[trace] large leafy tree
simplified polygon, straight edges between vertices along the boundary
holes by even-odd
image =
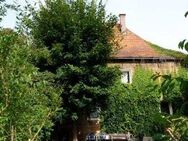
[[[56,75],[56,81],[55,83],[62,87],[64,90],[61,96],[63,100],[62,105],[66,110],[66,118],[69,119],[71,125],[74,125],[75,121],[83,114],[87,115],[98,107],[104,108],[106,100],[110,92],[108,88],[113,85],[117,74],[117,69],[107,67],[107,62],[112,52],[112,42],[113,33],[112,29],[116,23],[116,17],[109,15],[108,17],[105,12],[105,8],[101,0],[99,3],[94,0],[90,1],[84,0],[77,0],[73,1],[63,0],[46,0],[40,7],[38,11],[34,11],[30,8],[32,15],[31,19],[24,17],[21,22],[29,25],[30,29],[24,31],[29,31],[32,35],[34,45],[38,47],[47,48],[50,52],[50,56],[46,59],[41,58],[37,65],[42,72],[48,70]]]

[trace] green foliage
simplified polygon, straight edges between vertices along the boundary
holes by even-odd
[[[163,75],[159,75],[155,76],[155,78],[159,78],[159,76],[162,81],[159,85],[160,85],[160,92],[163,96],[163,100],[169,102],[176,102],[178,98],[180,98],[185,100],[186,99],[186,95],[187,95],[186,89],[188,85],[187,84],[188,75],[187,74],[187,70],[185,68],[181,68],[181,66],[178,70],[177,74]],[[176,106],[180,107],[177,105],[176,105]]]
[[[163,116],[161,115],[156,118],[156,119],[158,122],[158,124],[162,125],[164,129],[163,128],[163,133],[160,133],[156,135],[154,135],[154,139],[158,141],[164,141],[162,140],[166,141],[168,140],[177,141],[186,141],[188,138],[188,128],[187,130],[188,124],[188,118],[184,116],[177,115],[171,116]]]
[[[159,123],[160,124],[162,120],[165,125],[162,127],[167,131],[162,134],[165,135],[165,134],[172,140],[178,140],[176,141],[183,140],[187,140],[188,137],[187,132],[188,132],[187,128],[188,124],[187,115],[187,106],[188,108],[187,100],[188,102],[187,96],[188,80],[187,82],[188,77],[187,73],[187,69],[183,68],[179,68],[178,74],[174,75],[166,75],[158,76],[164,78],[161,80],[163,80],[160,86],[160,91],[163,95],[163,100],[169,102],[173,103],[175,109],[174,114],[173,116],[168,115],[162,116],[163,115],[159,116],[162,118],[158,119]],[[182,102],[177,102],[178,100],[179,98],[181,101]]]
[[[49,128],[53,125],[51,120],[59,108],[60,104],[59,90],[55,89],[52,84],[54,75],[52,73],[44,72],[42,73],[38,71],[38,69],[31,64],[30,61],[32,54],[31,48],[22,40],[21,36],[19,36],[14,32],[10,30],[2,30],[0,33],[0,96],[0,140],[16,140],[21,141],[30,139],[32,141],[39,140],[43,128]]]
[[[184,39],[184,40],[179,42],[178,47],[181,49],[186,49],[184,50],[188,51],[188,43],[186,39]]]
[[[185,40],[179,42],[178,47],[181,49],[186,49],[184,50],[188,51],[188,40],[187,39],[183,39]],[[184,16],[187,17],[188,13],[188,11],[187,11]]]
[[[186,141],[188,138],[188,133],[187,135],[188,131],[188,128],[187,130],[188,124],[188,118],[186,117],[179,116],[177,117],[172,117],[169,119],[172,131],[173,132],[175,133],[173,133],[176,137],[177,138],[179,139],[177,140],[181,140]]]
[[[172,79],[174,78],[170,75],[163,75],[162,77],[164,80],[161,84],[160,90],[163,96],[163,100],[169,102],[173,102],[177,100],[175,99],[181,96],[180,83],[180,82],[175,79]]]
[[[156,113],[159,113],[159,105],[160,99],[159,101],[160,94],[155,84],[151,78],[152,76],[152,72],[148,70],[138,67],[135,72],[133,76],[133,82],[134,83],[125,85],[126,84],[121,84],[118,80],[115,87],[113,87],[111,96],[108,104],[109,106],[103,116],[102,127],[103,130],[110,133],[123,133],[126,131],[130,131],[137,135],[141,133],[147,135],[151,135],[155,133],[158,129],[159,127],[153,122],[155,122],[155,118]]]
[[[161,86],[161,89],[164,94],[166,94],[166,95],[169,100],[169,96],[173,101],[176,101],[179,96],[182,100],[183,101],[174,107],[178,107],[179,112],[175,113],[175,118],[174,116],[164,117],[163,120],[164,118],[167,122],[165,123],[168,123],[168,126],[166,126],[167,131],[166,133],[170,136],[171,140],[179,141],[180,140],[184,141],[188,140],[188,128],[187,130],[188,124],[188,119],[187,114],[188,116],[187,110],[188,104],[188,95],[187,91],[188,85],[188,81],[187,70],[183,69],[180,69],[180,71],[179,75],[174,77],[170,76],[163,77],[165,78]],[[185,38],[184,40],[180,42],[178,46],[181,49],[185,49],[187,52],[188,50],[188,42]],[[179,93],[176,95],[167,95],[167,93],[169,94],[173,94],[171,93],[175,91],[174,90]],[[188,57],[186,55],[185,60],[185,64],[187,64],[187,59]],[[184,16],[187,17],[188,13],[187,11]]]
[[[166,135],[160,133],[156,133],[153,137],[154,141],[171,141],[170,137]]]
[[[101,0],[99,3],[94,0],[90,2],[83,0],[68,1],[66,0],[46,0],[43,5],[41,3],[39,10],[29,13],[32,18],[25,16],[22,20],[23,27],[29,23],[29,30],[33,38],[33,44],[39,48],[44,48],[48,49],[50,53],[47,59],[41,59],[37,65],[40,69],[40,71],[49,71],[55,74],[56,79],[55,83],[65,90],[62,94],[63,102],[63,107],[66,108],[66,113],[67,117],[71,117],[77,120],[76,116],[85,111],[89,112],[97,107],[103,107],[105,104],[106,98],[109,94],[108,88],[112,86],[117,76],[117,69],[107,67],[107,61],[111,54],[112,48],[112,44],[109,42],[113,35],[112,27],[116,24],[116,18],[113,16],[106,16],[104,6]],[[26,16],[27,12],[25,12]]]
[[[187,17],[188,13],[188,11],[187,11],[184,16]]]

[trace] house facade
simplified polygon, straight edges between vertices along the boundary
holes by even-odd
[[[118,28],[119,26],[119,34],[122,34],[121,39],[119,42],[120,49],[114,54],[109,64],[109,66],[119,66],[121,71],[122,71],[122,82],[125,83],[131,83],[132,79],[131,79],[135,69],[138,66],[151,70],[155,73],[164,74],[173,73],[177,73],[178,69],[180,66],[181,59],[161,53],[154,49],[151,44],[140,37],[131,31],[126,27],[125,20],[125,14],[120,14],[120,22]]]
[[[135,71],[137,67],[142,67],[146,69],[150,70],[154,73],[163,74],[177,73],[178,71],[179,66],[180,68],[181,59],[160,52],[153,48],[151,44],[140,37],[128,29],[125,22],[126,16],[125,14],[120,14],[120,21],[114,29],[116,38],[120,38],[116,40],[116,41],[118,45],[118,49],[116,50],[108,64],[109,67],[114,66],[118,66],[122,72],[121,81],[126,84],[128,83],[132,83],[132,79]],[[79,140],[83,140],[89,132],[90,133],[99,133],[100,131],[100,127],[99,120],[93,120],[89,118],[85,117],[84,118],[85,120],[80,121],[80,131],[78,131]],[[167,105],[169,106],[169,113],[173,115],[173,109],[171,105]]]

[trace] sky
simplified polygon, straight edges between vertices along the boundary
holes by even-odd
[[[168,49],[178,50],[178,42],[184,39],[188,39],[188,18],[184,17],[185,12],[188,11],[188,0],[107,0],[106,6],[106,10],[108,14],[111,13],[116,15],[117,16],[121,13],[125,13],[126,15],[126,26],[132,31],[144,39],[151,42]],[[13,28],[15,25],[15,20],[16,20],[14,12],[9,12],[7,17],[5,17],[5,18],[1,25],[4,27],[9,27]],[[25,0],[19,0],[21,4]],[[7,0],[10,1],[12,0]]]

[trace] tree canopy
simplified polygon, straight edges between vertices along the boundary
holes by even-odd
[[[66,112],[66,118],[71,119],[74,121],[78,119],[80,114],[85,114],[87,115],[98,107],[104,108],[108,96],[110,92],[109,89],[114,83],[118,74],[118,69],[107,66],[107,63],[112,53],[112,47],[113,31],[112,29],[115,25],[117,21],[115,16],[111,15],[106,15],[105,6],[102,1],[98,2],[94,0],[90,1],[84,0],[67,1],[69,0],[47,0],[42,4],[40,4],[39,9],[35,11],[31,8],[31,19],[27,14],[23,16],[21,23],[26,27],[25,25],[29,25],[25,31],[29,31],[32,39],[33,46],[36,48],[44,48],[48,50],[49,54],[48,58],[40,58],[39,62],[35,65],[39,67],[41,72],[48,71],[55,74],[55,84],[62,88],[63,88],[62,99],[62,105]]]
[[[106,16],[104,6],[100,0],[99,4],[94,1],[89,2],[84,0],[69,1],[63,0],[56,0],[54,1],[46,0],[45,4],[41,5],[37,13],[33,15],[32,22],[34,23],[31,29],[31,33],[35,44],[39,47],[47,48],[50,52],[50,57],[45,60],[43,59],[38,65],[41,71],[47,70],[56,74],[56,83],[63,87],[64,91],[62,95],[63,99],[63,104],[67,109],[67,113],[78,113],[84,109],[90,109],[105,103],[105,97],[109,93],[107,88],[113,85],[113,80],[114,82],[116,74],[114,68],[107,67],[107,62],[110,57],[112,49],[112,45],[110,41],[113,36],[112,28],[116,23],[116,18],[113,16]]]

